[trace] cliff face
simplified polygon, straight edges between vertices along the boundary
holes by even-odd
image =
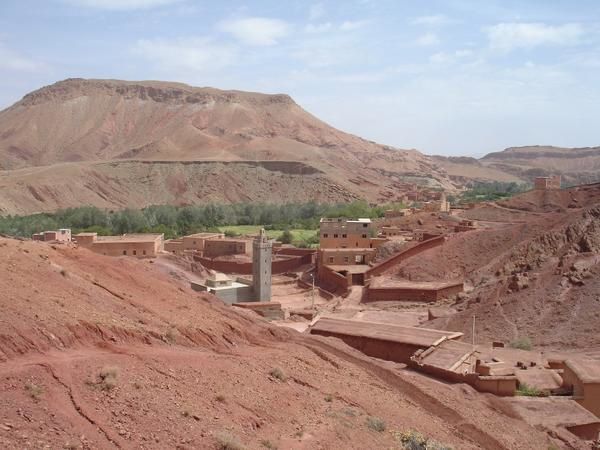
[[[101,162],[120,160],[159,161],[210,161],[214,162],[247,161],[275,161],[298,162],[323,174],[329,184],[344,192],[343,197],[358,197],[373,201],[394,199],[394,184],[407,176],[421,178],[424,184],[453,188],[444,170],[437,167],[429,158],[414,150],[400,150],[377,144],[335,129],[306,112],[288,96],[192,87],[182,84],[153,81],[131,82],[112,80],[69,79],[40,89],[27,95],[20,101],[0,113],[0,169],[4,170],[2,181],[4,197],[13,202],[27,200],[28,185],[17,185],[16,179],[41,169],[46,176],[64,179],[69,164],[82,164],[82,168]],[[309,190],[299,188],[291,197],[314,198]],[[229,173],[235,184],[247,180],[247,173]],[[72,201],[55,207],[75,206],[82,199],[74,197]],[[29,186],[35,190],[41,190],[33,177]],[[198,192],[194,201],[204,201],[204,193]],[[113,206],[131,203],[125,197]],[[303,184],[299,178],[291,182],[292,187]],[[277,179],[273,178],[273,192],[279,188]],[[44,210],[42,205],[33,210]],[[260,200],[252,196],[247,200]],[[274,200],[286,201],[283,197]],[[134,186],[128,189],[140,190]]]

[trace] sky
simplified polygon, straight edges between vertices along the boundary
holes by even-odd
[[[180,81],[191,85],[287,94],[308,111],[337,128],[377,142],[401,148],[414,148],[429,154],[481,156],[489,152],[520,145],[600,146],[600,0],[433,0],[425,1],[403,0],[264,0],[260,1],[210,0],[0,0],[0,108],[8,107],[27,93],[45,85],[70,77]]]

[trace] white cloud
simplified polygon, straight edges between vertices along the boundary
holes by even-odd
[[[363,27],[367,25],[369,22],[368,20],[361,20],[359,21],[344,21],[340,26],[340,30],[345,31],[350,31],[358,29]]]
[[[183,0],[63,0],[64,2],[75,6],[99,9],[112,10],[127,10],[146,9],[178,3]]]
[[[23,72],[33,72],[44,68],[44,64],[33,60],[17,53],[6,47],[0,42],[0,69]]]
[[[309,24],[305,27],[305,31],[308,33],[321,33],[325,32],[330,31],[333,27],[332,23],[328,22],[324,22],[326,23],[314,24]]]
[[[323,4],[322,3],[318,3],[313,5],[309,8],[309,20],[313,21],[319,19],[325,15],[325,8]]]
[[[250,17],[248,18],[236,19],[218,23],[219,30],[230,34],[243,43],[248,45],[265,46],[277,44],[278,39],[285,37],[289,31],[289,25],[284,21],[278,19],[274,19],[258,17]]]
[[[426,33],[419,37],[416,41],[417,45],[422,46],[432,46],[436,45],[440,43],[440,41],[436,34],[432,33]]]
[[[168,71],[186,71],[206,73],[213,72],[230,65],[235,61],[236,49],[228,45],[217,43],[208,38],[186,38],[173,40],[156,39],[150,40],[139,40],[133,48],[134,52],[155,64],[161,69]]]
[[[531,48],[543,45],[568,45],[577,43],[584,33],[582,26],[574,23],[556,26],[548,25],[541,23],[501,23],[486,29],[491,47],[497,49],[508,51],[518,48]]]
[[[436,26],[446,24],[450,22],[450,19],[443,15],[439,14],[437,15],[433,15],[421,16],[416,18],[411,21],[411,24],[415,25]]]

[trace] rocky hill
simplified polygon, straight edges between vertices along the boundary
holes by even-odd
[[[303,200],[342,201],[359,197],[374,201],[391,201],[398,195],[397,184],[408,178],[430,186],[453,187],[444,170],[433,164],[429,158],[414,150],[400,150],[374,143],[335,129],[306,112],[288,96],[191,87],[183,84],[152,81],[134,82],[111,80],[69,79],[30,93],[0,114],[0,211],[9,212],[45,211],[84,203],[115,207],[156,203],[215,201],[286,201]],[[279,161],[276,170],[264,161]],[[183,163],[202,161],[201,165]]]
[[[0,448],[358,448],[400,448],[399,435],[412,429],[451,448],[521,449],[548,448],[551,444],[548,435],[525,424],[504,400],[478,393],[466,386],[443,384],[418,374],[409,375],[365,356],[334,339],[316,338],[269,325],[249,312],[237,312],[210,295],[201,295],[178,283],[149,262],[125,258],[111,258],[68,246],[0,238],[0,311],[0,389],[3,397],[0,412]],[[385,425],[385,433],[372,423]]]
[[[576,185],[596,182],[600,181],[600,147],[578,148],[565,148],[549,146],[526,146],[508,148],[502,151],[488,154],[480,159],[461,157],[455,157],[433,156],[432,158],[456,183],[465,183],[472,181],[531,182],[533,178],[537,176],[562,175],[564,185]]]

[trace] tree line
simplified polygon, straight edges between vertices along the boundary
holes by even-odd
[[[186,206],[157,205],[142,209],[106,210],[91,206],[64,209],[53,213],[43,213],[24,216],[0,216],[0,233],[11,236],[28,237],[37,232],[62,228],[71,228],[74,233],[83,232],[96,232],[100,235],[118,235],[126,233],[164,233],[168,239],[203,231],[217,231],[218,227],[237,225],[262,225],[272,229],[317,229],[321,217],[364,217],[373,218],[382,217],[385,210],[399,205],[385,205],[373,206],[364,201],[356,201],[351,203],[339,204],[323,204],[314,202],[279,204],[253,203],[237,204],[213,204]]]

